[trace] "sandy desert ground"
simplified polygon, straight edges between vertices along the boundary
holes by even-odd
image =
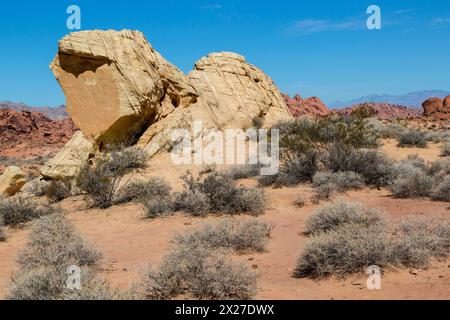
[[[325,280],[295,279],[292,275],[296,260],[307,238],[302,234],[306,220],[318,205],[307,202],[304,207],[298,208],[292,203],[299,194],[308,199],[313,195],[313,190],[307,183],[297,187],[277,189],[268,188],[269,208],[260,219],[272,222],[275,226],[266,252],[235,257],[243,261],[259,272],[257,299],[450,299],[450,261],[435,261],[428,270],[404,269],[395,269],[383,270],[381,290],[370,290],[366,288],[366,278],[363,274],[349,277],[343,280],[331,278]],[[104,255],[101,273],[117,287],[126,288],[137,279],[139,269],[149,264],[157,264],[170,247],[170,241],[176,233],[191,229],[205,222],[221,219],[215,216],[200,218],[181,213],[164,218],[158,218],[153,220],[143,219],[144,210],[138,204],[127,204],[113,207],[107,210],[87,209],[82,195],[62,201],[61,207],[68,212],[68,216],[83,236],[95,245]],[[422,215],[441,214],[450,216],[450,208],[448,203],[428,200],[394,199],[387,190],[366,189],[340,194],[334,197],[360,202],[367,206],[382,209],[387,217],[394,222],[408,215]],[[30,227],[19,229],[7,229],[8,242],[0,242],[0,298],[5,298],[11,277],[16,267],[15,258],[18,252],[26,242]],[[158,175],[167,179],[175,190],[180,190],[181,184],[179,178],[188,167],[171,165],[169,154],[161,154],[151,160],[149,167],[132,177]],[[380,149],[390,157],[397,160],[405,157],[410,153],[417,153],[428,161],[439,159],[440,144],[432,144],[426,149],[398,149],[394,142],[388,140]],[[245,185],[255,185],[256,181],[252,179],[238,181]],[[201,168],[190,168],[196,170]]]

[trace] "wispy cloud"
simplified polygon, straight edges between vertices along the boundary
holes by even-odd
[[[450,18],[435,18],[430,21],[430,25],[434,27],[444,27],[450,25]]]
[[[413,8],[407,8],[405,9],[400,9],[394,12],[395,15],[400,15],[412,13],[416,10]]]
[[[220,4],[216,3],[206,3],[208,4],[204,4],[199,8],[202,10],[209,11],[213,11],[220,10],[224,7]]]
[[[324,32],[349,31],[362,30],[364,27],[365,20],[357,21],[359,20],[335,21],[326,20],[310,19],[306,19],[304,20],[299,20],[294,22],[288,27],[287,31],[292,34],[306,35]]]

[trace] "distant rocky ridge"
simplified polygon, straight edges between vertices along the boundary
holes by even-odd
[[[415,108],[410,108],[405,106],[385,103],[368,103],[364,104],[359,104],[345,108],[334,110],[337,112],[343,114],[349,114],[356,109],[364,105],[368,106],[375,112],[375,116],[379,119],[384,119],[388,120],[393,119],[409,119],[421,117],[424,113],[420,110]]]
[[[55,107],[37,107],[29,106],[25,104],[21,103],[16,103],[8,101],[2,101],[0,104],[0,110],[5,110],[5,109],[17,111],[19,112],[24,111],[35,112],[39,112],[44,114],[48,117],[53,120],[61,120],[69,117],[66,111],[66,106],[62,105]]]
[[[14,147],[21,143],[40,144],[45,144],[49,145],[66,143],[69,140],[76,129],[73,123],[70,119],[58,120],[53,120],[42,113],[36,112],[7,110],[0,110],[0,143],[2,147],[0,151],[0,155],[9,148]]]
[[[292,99],[288,94],[283,94],[283,97],[291,113],[295,118],[303,115],[322,116],[327,116],[333,113],[350,114],[352,111],[361,106],[361,104],[357,104],[343,109],[329,109],[318,97],[312,97],[304,99],[297,93]],[[375,111],[375,116],[380,119],[394,119],[398,118],[403,119],[416,118],[422,116],[422,112],[421,110],[400,105],[396,105],[385,103],[367,103],[367,105]]]
[[[283,94],[283,97],[291,113],[294,117],[298,117],[303,115],[322,116],[326,116],[332,113],[330,110],[318,97],[312,97],[304,99],[297,93],[292,99],[288,94]]]
[[[383,103],[417,108],[421,110],[423,101],[431,97],[437,97],[441,99],[445,97],[450,94],[450,90],[423,90],[421,91],[416,91],[401,95],[371,95],[362,97],[348,101],[343,102],[339,101],[333,102],[329,104],[330,108],[343,108],[363,103],[367,103],[371,102],[376,103]]]

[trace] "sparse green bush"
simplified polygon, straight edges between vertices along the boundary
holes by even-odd
[[[394,242],[394,257],[399,264],[411,267],[423,268],[428,266],[431,258],[445,258],[449,256],[450,250],[450,220],[444,218],[415,216],[404,220],[399,225],[397,238]]]
[[[433,178],[429,176],[424,172],[416,169],[408,175],[401,175],[396,179],[393,182],[389,187],[390,191],[392,192],[395,197],[404,198],[409,198],[426,197],[430,195],[431,190],[433,186]]]
[[[190,244],[184,245],[185,244],[174,247],[157,268],[148,268],[142,271],[141,276],[141,281],[136,286],[140,297],[144,299],[159,300],[173,299],[187,294],[200,299],[249,299],[256,293],[256,273],[242,263],[234,262],[229,258],[227,251],[219,250],[212,250],[209,248],[201,247]]]
[[[381,213],[377,210],[369,208],[364,208],[361,204],[341,201],[339,201],[332,203],[327,203],[316,210],[306,221],[306,234],[316,234],[334,229],[344,224],[358,224],[362,227],[369,227],[375,225],[383,225],[385,222]]]
[[[364,187],[364,181],[362,177],[358,174],[350,171],[344,172],[319,172],[314,175],[313,180],[313,186],[317,188],[326,184],[332,184],[333,187],[335,187],[335,191],[340,192],[344,192],[348,190],[356,189],[360,189]]]
[[[351,273],[365,271],[364,268],[372,265],[376,265],[380,267],[387,265],[391,256],[390,250],[391,250],[389,234],[382,229],[378,224],[371,226],[365,226],[361,224],[351,224],[346,223],[338,226],[326,232],[318,233],[312,236],[306,244],[297,262],[294,276],[299,277],[323,278],[332,275],[343,277]]]
[[[247,220],[227,219],[222,220],[216,223],[207,223],[197,230],[178,235],[175,239],[175,243],[182,245],[193,245],[201,247],[209,247],[215,249],[225,248],[234,250],[238,252],[264,252],[268,239],[273,228],[272,224],[252,218]]]
[[[321,157],[320,161],[325,169],[333,172],[346,171],[352,171],[362,176],[367,185],[379,187],[387,185],[391,179],[392,173],[392,162],[383,154],[376,150],[366,149],[360,149],[356,150],[341,143],[335,143],[327,145],[325,153]]]
[[[115,200],[113,201],[116,203],[125,203],[133,201],[142,202],[145,200],[149,200],[153,198],[163,198],[170,197],[171,192],[171,188],[167,181],[162,178],[158,177],[153,177],[146,181],[139,180],[128,183],[119,191]]]
[[[51,202],[59,202],[73,195],[72,188],[72,183],[73,182],[64,180],[62,181],[54,181],[50,182],[45,191],[45,194],[47,197]]]
[[[311,182],[312,178],[318,169],[318,152],[312,149],[298,154],[299,155],[290,156],[281,166],[278,174],[270,176],[261,176],[258,183],[262,186],[273,186],[279,188],[279,187],[296,185],[302,182]]]
[[[19,196],[6,199],[0,199],[0,216],[2,218],[4,225],[14,226],[18,226],[25,223],[43,216],[54,212],[53,207],[49,206],[44,206],[33,200],[30,198]]]
[[[426,148],[427,146],[427,141],[426,137],[424,133],[418,130],[412,129],[410,129],[406,131],[399,135],[398,140],[398,146],[401,147],[413,147]]]
[[[266,201],[263,189],[253,188],[238,187],[232,177],[226,174],[214,171],[201,180],[200,177],[194,178],[190,172],[182,177],[185,187],[185,191],[177,195],[176,208],[192,212],[197,209],[195,213],[199,215],[204,213],[207,209],[211,212],[220,213],[232,213],[230,214],[242,213],[259,214],[263,212],[265,208]],[[207,202],[205,201],[206,196]]]

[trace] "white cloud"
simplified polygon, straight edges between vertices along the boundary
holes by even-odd
[[[296,20],[288,29],[288,32],[295,34],[301,34],[305,35],[323,32],[347,31],[351,31],[360,30],[364,28],[365,24],[365,20],[357,21],[356,20],[340,21],[319,20],[315,19]]]
[[[435,18],[430,21],[431,26],[438,27],[444,27],[448,25],[450,25],[450,18]]]
[[[213,4],[205,4],[200,7],[201,10],[208,10],[213,11],[222,9],[224,7],[220,4],[215,3]]]

